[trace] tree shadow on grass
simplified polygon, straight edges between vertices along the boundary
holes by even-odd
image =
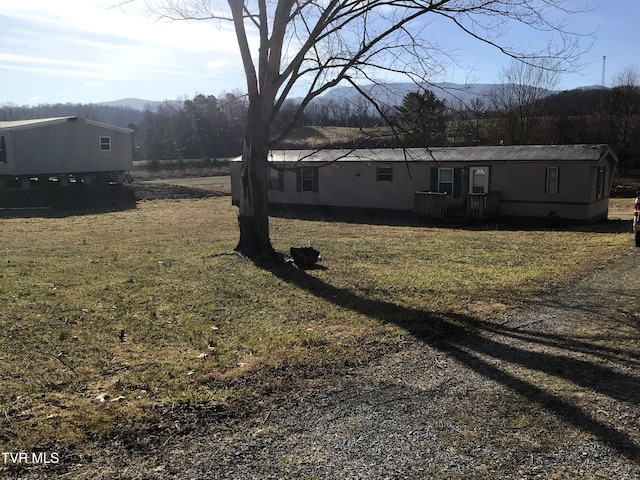
[[[340,222],[352,224],[399,226],[421,228],[434,228],[458,230],[485,231],[550,231],[600,233],[616,233],[629,234],[631,230],[631,220],[609,219],[594,223],[567,220],[558,222],[551,222],[544,218],[518,217],[495,217],[482,220],[470,220],[463,215],[451,216],[441,219],[430,219],[416,216],[412,211],[393,211],[387,212],[376,209],[301,205],[270,204],[269,213],[273,217],[322,222]]]
[[[539,387],[526,379],[508,372],[501,365],[512,364],[575,384],[611,398],[637,406],[640,402],[640,382],[635,378],[621,373],[611,368],[582,359],[580,353],[593,351],[626,366],[628,356],[621,357],[615,350],[608,352],[601,347],[595,348],[587,342],[570,340],[561,336],[508,328],[466,315],[435,314],[394,304],[390,302],[365,298],[348,289],[335,287],[307,272],[288,265],[263,266],[284,282],[294,285],[319,298],[341,307],[376,319],[381,322],[395,324],[432,347],[444,352],[466,366],[548,410],[559,418],[592,435],[605,445],[640,465],[640,444],[629,434],[599,421],[591,416],[589,412],[546,389]],[[499,336],[510,337],[531,346],[549,346],[566,351],[567,355],[530,350],[498,341]]]

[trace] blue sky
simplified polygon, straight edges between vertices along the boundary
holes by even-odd
[[[110,9],[118,0],[0,0],[0,103],[29,104],[67,102],[91,103],[133,97],[151,100],[179,99],[200,93],[217,95],[224,91],[243,90],[245,86],[234,35],[229,25],[203,22],[164,22],[141,8],[144,1]],[[627,66],[640,70],[640,0],[575,0],[576,7],[587,5],[593,10],[567,18],[569,28],[585,32],[597,30],[595,43],[582,59],[585,66],[581,72],[562,76],[559,89],[601,84],[602,58],[606,54],[606,85]],[[457,60],[438,81],[489,83],[498,82],[498,73],[509,60],[489,49],[467,39],[456,31],[437,28],[435,41],[457,50]],[[522,32],[511,31],[507,35],[517,39]]]

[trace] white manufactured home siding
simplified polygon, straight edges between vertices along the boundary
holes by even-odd
[[[469,176],[473,166],[486,167],[489,177],[489,192],[499,198],[498,215],[545,218],[552,212],[561,218],[588,221],[606,217],[612,176],[617,163],[615,156],[607,146],[573,145],[569,146],[469,147],[435,149],[428,157],[415,152],[409,157],[423,160],[405,162],[400,152],[390,149],[351,151],[275,151],[273,165],[284,168],[282,185],[277,181],[278,190],[269,190],[269,202],[276,204],[412,211],[415,191],[439,191],[438,170],[445,168],[454,169],[454,196],[447,196],[446,203],[451,212],[464,210],[468,200]],[[306,191],[298,187],[294,168],[317,167],[317,187]],[[231,163],[233,203],[239,202],[240,161]],[[547,192],[547,174],[550,169],[558,173],[557,191]],[[603,198],[597,198],[598,170],[605,167]],[[381,179],[376,176],[377,167],[392,168],[391,181],[388,169]]]
[[[295,171],[289,170],[284,172],[284,191],[269,190],[269,202],[277,204],[302,205],[319,205],[331,207],[340,207],[368,209],[413,210],[413,192],[429,188],[429,169],[427,164],[413,164],[409,165],[411,177],[406,164],[378,162],[337,162],[333,164],[314,168],[313,161],[298,165],[317,169],[317,191],[298,191]],[[392,181],[380,181],[377,177],[377,170],[379,166],[392,168]]]
[[[297,171],[289,165],[283,174],[283,190],[270,190],[268,194],[269,202],[275,204],[300,205],[370,209],[401,210],[409,211],[413,210],[414,191],[430,190],[430,169],[433,164],[428,162],[407,164],[400,162],[353,162],[342,161],[318,167],[312,162],[301,162],[296,166],[300,168],[305,167],[318,168],[317,175],[318,186],[317,191],[298,191]],[[233,161],[231,165],[231,177],[232,203],[238,204],[240,196],[240,177],[241,161]],[[377,177],[377,167],[392,167],[392,181],[380,181]],[[288,165],[274,163],[277,166]]]
[[[70,120],[64,122],[44,125],[10,132],[11,144],[12,167],[9,173],[15,175],[57,174],[68,173],[125,171],[132,168],[132,134],[125,131],[87,123],[80,120]],[[100,147],[100,137],[110,137],[111,150],[103,151]]]
[[[503,162],[495,168],[500,171],[492,177],[492,190],[500,191],[500,214],[511,216],[545,217],[553,213],[565,219],[587,220],[593,216],[589,204],[595,194],[595,179],[591,188],[591,171],[592,163],[577,162],[533,162],[525,164],[516,162]],[[547,170],[548,168],[558,168],[558,192],[546,192]]]

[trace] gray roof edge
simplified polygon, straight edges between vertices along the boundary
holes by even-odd
[[[19,130],[32,128],[36,128],[42,126],[61,123],[66,122],[70,118],[74,117],[47,117],[49,118],[30,119],[24,120],[8,121],[4,121],[0,122],[0,130]]]
[[[74,117],[77,121],[81,121],[90,125],[106,128],[114,130],[121,131],[125,133],[133,133],[134,130],[127,128],[96,121],[82,118],[78,117]]]
[[[70,121],[79,121],[90,125],[128,133],[133,133],[133,130],[123,127],[108,124],[75,116],[65,116],[63,117],[52,117],[46,118],[11,121],[0,121],[0,131],[5,130],[13,131],[36,128],[63,123]]]
[[[462,162],[555,161],[598,161],[610,153],[616,163],[618,158],[608,144],[569,144],[565,145],[480,146],[458,147],[436,147],[429,149],[401,148],[365,149],[332,149],[310,150],[271,150],[269,156],[269,160],[281,162],[334,162],[357,161],[405,162],[423,162],[428,161],[436,163]],[[231,161],[240,161],[242,157],[238,157]]]

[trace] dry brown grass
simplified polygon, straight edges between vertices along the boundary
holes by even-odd
[[[273,218],[272,236],[275,247],[285,252],[291,246],[311,243],[322,251],[326,269],[310,271],[304,278],[309,288],[231,254],[237,235],[235,210],[227,197],[193,200],[141,202],[135,210],[99,214],[4,218],[0,232],[0,297],[3,307],[0,317],[0,375],[2,386],[0,393],[0,448],[5,451],[81,442],[84,437],[137,428],[162,408],[176,404],[230,410],[258,393],[239,381],[251,371],[284,366],[335,373],[363,361],[379,347],[400,345],[407,334],[400,318],[381,318],[380,313],[350,307],[354,301],[398,305],[397,312],[467,313],[483,319],[526,302],[549,286],[585,273],[615,257],[632,245],[631,235],[564,231],[521,231],[463,230],[356,224]],[[323,288],[323,295],[314,294],[314,288]]]
[[[629,227],[631,230],[631,223],[633,219],[633,212],[634,198],[611,198],[609,202],[609,213],[608,218],[611,220],[624,220],[629,221]]]

